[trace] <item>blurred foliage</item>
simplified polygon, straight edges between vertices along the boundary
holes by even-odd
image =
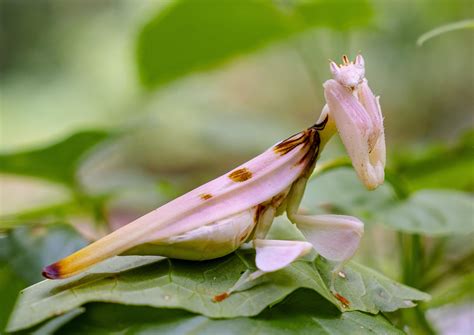
[[[238,334],[243,327],[256,331],[307,333],[325,331],[332,334],[353,333],[357,323],[361,332],[400,333],[394,326],[415,333],[462,329],[460,324],[442,326],[454,313],[462,316],[472,298],[473,245],[474,138],[472,112],[473,63],[472,30],[462,30],[440,35],[419,48],[415,42],[424,32],[472,17],[472,1],[418,0],[414,1],[314,0],[217,2],[212,0],[135,2],[131,1],[24,1],[4,0],[0,2],[0,190],[1,194],[0,229],[0,330],[5,327],[18,291],[40,280],[40,268],[184,192],[246,160],[282,138],[313,122],[324,103],[320,85],[328,78],[327,59],[361,51],[367,59],[367,76],[375,92],[381,95],[389,154],[386,185],[367,193],[349,168],[331,169],[311,180],[302,207],[312,213],[339,213],[359,216],[367,223],[365,237],[357,259],[402,282],[433,294],[433,301],[378,317],[356,311],[341,313],[330,303],[341,305],[326,289],[328,269],[324,262],[295,264],[320,277],[318,292],[300,289],[278,303],[299,284],[260,304],[258,317],[216,320],[181,310],[99,303],[61,307],[64,313],[25,331],[39,334],[85,332],[190,332],[198,325],[204,334],[224,330]],[[359,282],[349,281],[346,296],[356,302],[360,288],[372,293],[393,282],[353,262]],[[109,266],[110,278],[168,271],[164,262],[122,272]],[[372,311],[401,308],[401,300],[387,308],[386,301],[372,294],[353,308]],[[333,140],[323,154],[322,164],[344,154],[339,143]],[[92,296],[111,283],[99,275]],[[182,268],[200,270],[202,265],[176,262]],[[51,305],[45,304],[44,314],[52,317]],[[408,299],[424,299],[424,295],[415,296],[411,289]],[[220,283],[224,290],[235,278]],[[450,314],[443,308],[460,308]],[[185,307],[189,300],[172,307]],[[237,267],[228,270],[236,276]],[[236,261],[237,254],[226,259]]]
[[[367,25],[371,16],[371,8],[365,0],[309,1],[291,1],[281,10],[270,1],[252,0],[241,0],[237,2],[217,2],[213,0],[204,0],[194,1],[178,0],[157,15],[145,25],[138,38],[137,57],[141,80],[146,86],[153,87],[160,85],[196,70],[203,70],[217,65],[230,58],[243,53],[251,51],[268,43],[317,26],[327,26],[342,30]]]
[[[402,176],[409,189],[413,191],[425,188],[443,188],[464,190],[474,192],[474,131],[469,131],[462,135],[456,143],[449,145],[443,143],[431,145],[421,150],[400,152],[394,157],[392,165],[397,173]]]
[[[87,151],[100,142],[107,138],[108,133],[104,131],[86,131],[74,134],[63,140],[55,144],[47,146],[43,148],[22,152],[18,152],[0,155],[0,172],[39,177],[53,181],[66,184],[74,187],[76,184],[76,174],[80,160]]]

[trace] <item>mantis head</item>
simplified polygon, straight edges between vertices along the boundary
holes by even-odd
[[[330,62],[330,69],[334,79],[342,85],[349,88],[353,89],[362,83],[365,77],[365,71],[364,60],[361,54],[356,56],[355,62],[351,62],[345,54],[342,58],[343,63],[340,65],[338,65],[333,61]]]
[[[340,67],[332,61],[329,66],[334,78],[324,83],[324,92],[327,103],[329,116],[333,118],[339,134],[352,161],[353,166],[361,180],[368,189],[374,189],[384,182],[384,170],[386,158],[383,119],[379,103],[379,98],[374,96],[368,85],[365,75],[364,61],[362,56],[358,55],[354,63],[349,61],[347,56],[343,56],[343,63]]]

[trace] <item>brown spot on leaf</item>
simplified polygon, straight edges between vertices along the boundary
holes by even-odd
[[[345,308],[348,308],[350,304],[350,302],[344,297],[338,293],[335,293],[334,295],[342,304]]]
[[[226,292],[219,294],[213,297],[212,300],[214,302],[220,302],[224,300],[230,296],[230,294]]]
[[[251,178],[252,178],[252,172],[250,171],[246,168],[242,168],[231,172],[228,176],[229,178],[235,182],[243,182]]]
[[[212,194],[206,193],[202,193],[204,194],[200,194],[200,198],[204,200],[208,200],[208,199],[212,198]]]

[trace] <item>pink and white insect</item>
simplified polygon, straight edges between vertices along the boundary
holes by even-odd
[[[364,58],[359,54],[353,63],[343,55],[343,64],[329,63],[333,78],[324,83],[325,105],[316,124],[276,144],[258,156],[222,176],[203,185],[149,213],[65,258],[44,268],[43,275],[51,279],[60,279],[72,276],[83,271],[92,265],[116,255],[150,254],[189,260],[200,260],[213,259],[229,254],[243,245],[255,247],[257,271],[243,276],[235,285],[222,295],[217,296],[215,300],[219,300],[263,274],[284,268],[313,249],[323,257],[337,263],[334,273],[338,272],[346,261],[352,257],[358,248],[364,229],[363,223],[355,217],[338,215],[302,215],[298,211],[308,180],[325,145],[337,131],[340,136],[359,178],[368,189],[374,189],[384,181],[385,147],[383,120],[378,99],[371,91],[365,78]],[[275,217],[284,213],[306,237],[307,241],[289,241],[264,239]]]

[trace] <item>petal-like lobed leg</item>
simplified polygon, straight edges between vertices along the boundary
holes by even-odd
[[[332,261],[343,262],[351,258],[358,248],[364,229],[363,223],[355,217],[340,215],[321,215],[309,216],[296,214],[292,216],[292,220],[318,253],[324,257]]]
[[[338,263],[333,270],[330,289],[334,292],[334,281],[337,275],[344,265],[354,254],[358,248],[364,231],[364,225],[360,220],[352,216],[336,215],[304,215],[298,214],[298,210],[307,182],[307,178],[299,178],[293,185],[289,195],[287,210],[287,215],[291,222],[294,223],[303,234],[307,240],[320,255],[327,259]]]
[[[256,250],[256,263],[258,270],[254,272],[247,270],[236,283],[232,288],[227,291],[217,295],[213,299],[213,301],[218,302],[223,300],[230,296],[232,292],[240,291],[248,289],[257,284],[256,279],[269,272],[273,272],[284,268],[299,258],[305,255],[311,251],[313,247],[310,243],[302,241],[267,240],[266,240],[258,239],[252,241]]]
[[[297,215],[292,216],[293,221],[306,238],[320,255],[329,260],[338,262],[332,272],[330,288],[332,292],[335,292],[334,283],[337,275],[342,269],[345,263],[352,258],[359,246],[364,230],[364,226],[362,222],[355,217],[340,215],[317,215],[313,216]]]
[[[271,272],[279,270],[289,265],[294,261],[310,252],[313,246],[310,243],[303,241],[267,240],[258,240],[254,240],[254,244],[256,251],[256,265],[258,269],[264,272]]]

